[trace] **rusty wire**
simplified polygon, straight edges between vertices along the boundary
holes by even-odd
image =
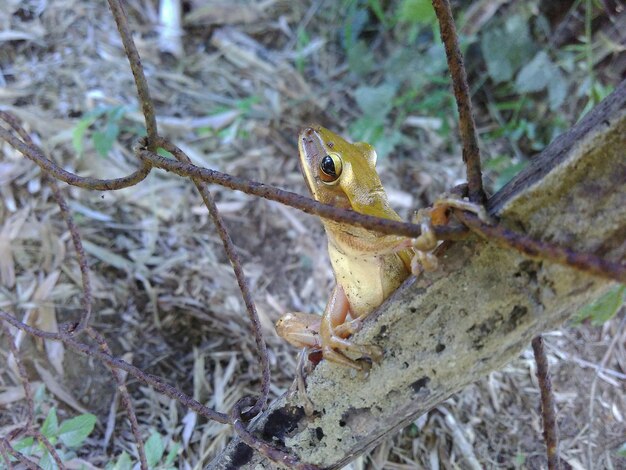
[[[30,470],[40,470],[41,467],[21,453],[15,450],[11,445],[8,439],[0,437],[0,447],[4,459],[8,460],[8,454],[17,460],[21,464]],[[9,460],[9,469],[13,468]]]
[[[127,16],[124,10],[123,6],[119,0],[108,0],[108,2],[118,29],[126,54],[128,58],[135,82],[140,103],[146,124],[148,143],[148,148],[154,151],[156,150],[156,140],[158,136],[158,131],[154,106],[149,89],[139,54],[132,37],[128,23]]]
[[[232,409],[230,415],[232,425],[237,435],[244,443],[258,451],[272,461],[296,470],[321,470],[318,466],[301,462],[295,456],[288,453],[275,447],[263,440],[258,438],[248,431],[242,422],[242,409],[253,405],[254,401],[249,397],[244,397],[238,401]]]
[[[28,378],[28,375],[19,355],[18,349],[15,343],[15,339],[8,326],[3,321],[1,324],[1,329],[7,337],[9,347],[19,373],[19,378],[24,391],[27,408],[27,421],[24,427],[27,428],[31,426],[34,420],[34,404],[32,392]]]
[[[101,179],[89,177],[81,177],[62,168],[43,155],[37,148],[27,144],[11,134],[11,132],[0,126],[0,137],[10,145],[39,166],[45,172],[66,183],[75,186],[86,189],[106,191],[121,189],[135,185],[147,177],[150,171],[150,166],[144,164],[137,170],[131,174],[120,178],[108,179]],[[11,116],[10,114],[0,111],[0,118],[4,120],[7,115]]]
[[[549,243],[540,241],[508,229],[503,224],[489,225],[483,222],[473,214],[461,211],[455,211],[457,218],[474,232],[486,239],[507,248],[513,249],[527,256],[546,260],[576,269],[580,271],[623,283],[626,283],[626,265],[604,259],[590,253],[581,253]]]
[[[107,366],[115,380],[122,404],[126,411],[131,427],[132,432],[137,446],[137,450],[139,457],[141,470],[148,470],[148,465],[143,442],[141,438],[137,417],[123,376],[119,370],[113,367]],[[86,328],[87,335],[97,343],[101,351],[106,354],[112,356],[112,352],[103,336],[91,327]]]
[[[445,48],[449,71],[452,77],[453,88],[459,116],[459,128],[461,137],[463,160],[466,166],[468,196],[470,201],[484,206],[487,200],[482,181],[480,153],[467,78],[449,0],[431,0],[439,22],[441,38]],[[546,445],[549,470],[559,470],[557,426],[555,415],[554,399],[548,367],[547,359],[542,338],[539,334],[531,343],[534,351],[542,403],[543,435]],[[523,240],[500,225],[492,227],[484,223],[477,217],[466,212],[456,211],[461,221],[476,232],[482,235],[481,230],[490,230],[493,238],[497,235],[500,243],[516,240],[514,245],[529,248],[532,243],[522,243],[531,239]],[[563,252],[560,248],[555,246],[545,247],[551,254]],[[595,262],[584,267],[596,266]],[[558,259],[571,259],[558,256]],[[474,225],[467,224],[469,219]],[[584,260],[589,261],[588,255]]]
[[[558,452],[558,429],[556,421],[555,406],[552,384],[549,372],[548,361],[544,346],[543,338],[540,334],[531,341],[537,368],[536,373],[538,380],[541,398],[541,410],[543,425],[543,435],[546,448],[548,470],[559,470],[560,466]]]
[[[466,167],[469,201],[484,205],[486,198],[483,187],[481,170],[480,153],[477,140],[476,129],[473,115],[468,83],[462,55],[458,43],[458,38],[449,0],[431,0],[439,22],[441,38],[444,44],[449,70],[452,77],[453,88],[459,115],[459,128],[463,149],[462,154]]]
[[[72,325],[61,325],[63,332],[59,333],[48,332],[31,326],[20,321],[8,312],[0,309],[0,319],[33,336],[49,340],[62,342],[71,349],[87,356],[96,358],[108,366],[125,371],[142,382],[152,387],[158,392],[177,401],[205,418],[224,424],[229,424],[228,415],[221,413],[209,408],[170,385],[163,382],[161,378],[147,373],[123,360],[78,341],[67,332],[72,330]]]
[[[308,213],[332,220],[359,226],[386,234],[396,234],[413,238],[421,234],[420,225],[374,217],[323,204],[304,196],[272,186],[187,163],[174,160],[151,152],[140,146],[136,146],[135,151],[145,163],[141,168],[147,168],[145,176],[141,169],[129,176],[110,180],[80,177],[63,169],[47,158],[37,149],[24,143],[0,126],[0,138],[4,138],[8,143],[54,176],[69,184],[85,188],[99,190],[111,190],[130,186],[129,181],[134,178],[138,181],[144,179],[152,166],[176,173],[182,176],[196,178],[206,182],[216,184],[287,205]],[[550,243],[536,240],[524,234],[514,234],[514,242],[502,234],[511,233],[498,224],[487,226],[468,214],[464,221],[472,230],[487,238],[492,238],[501,244],[528,256],[543,258],[559,264],[610,279],[622,282],[626,275],[626,266],[614,263],[590,253],[583,254],[562,248]],[[468,234],[465,227],[435,226],[433,231],[439,240],[458,240]],[[173,144],[159,137],[157,142],[164,148],[174,148]],[[0,119],[6,113],[0,112]],[[140,179],[135,175],[142,174]]]
[[[39,430],[31,428],[24,433],[24,435],[33,437],[35,439],[44,446],[56,464],[59,470],[66,470],[67,467],[63,464],[63,462],[58,453],[52,444],[47,437],[42,434]]]
[[[79,323],[75,331],[76,334],[80,333],[89,324],[92,308],[92,293],[88,263],[82,242],[77,228],[64,197],[61,192],[55,180],[48,173],[44,173],[44,179],[51,189],[54,199],[55,199],[70,233],[76,253],[80,271],[83,291],[82,305],[83,309]],[[13,115],[0,110],[0,119],[4,120],[23,140],[26,145],[43,155],[42,151],[34,142],[28,133],[18,122]]]
[[[92,293],[88,261],[77,227],[73,219],[66,201],[54,179],[46,175],[46,180],[52,191],[53,196],[59,206],[62,216],[65,221],[69,231],[70,232],[81,274],[81,280],[83,288],[82,307],[82,311],[80,319],[77,326],[73,331],[74,334],[78,334],[88,327],[90,321],[92,310]]]
[[[261,394],[256,400],[250,409],[243,413],[248,421],[261,412],[269,394],[270,384],[270,369],[266,344],[262,334],[259,318],[243,269],[239,256],[222,217],[218,210],[213,197],[208,188],[207,183],[197,178],[192,178],[207,208],[222,242],[225,251],[231,263],[246,309],[252,327],[257,349],[260,353],[262,378],[261,389]],[[159,144],[174,155],[181,162],[191,164],[191,160],[181,149],[170,143],[160,139]]]
[[[142,181],[149,172],[151,166],[173,172],[181,176],[190,177],[284,204],[310,214],[340,222],[359,226],[386,234],[395,234],[413,238],[421,234],[420,225],[374,217],[320,203],[310,198],[269,185],[234,176],[214,170],[175,160],[157,154],[137,145],[135,151],[144,163],[140,170],[126,177],[109,180],[81,177],[63,169],[47,158],[38,150],[24,143],[0,126],[0,138],[4,138],[8,143],[54,176],[69,184],[87,189],[102,190],[120,189],[131,185],[130,180]],[[554,262],[609,279],[620,281],[626,274],[626,267],[609,261],[592,254],[581,255],[569,250],[570,256],[554,256],[554,253],[565,250],[548,242],[541,242],[522,234],[515,234],[516,243],[509,243],[503,239],[502,244],[525,255],[547,259]],[[467,235],[467,229],[463,227],[443,226],[434,226],[434,233],[439,240],[457,240]],[[157,142],[165,148],[174,146],[166,140],[159,137]],[[488,235],[482,236],[499,238],[499,230],[490,230]],[[482,230],[473,224],[470,228],[480,234]],[[491,225],[493,229],[501,228],[501,225]],[[533,246],[532,253],[528,251],[527,246]]]
[[[203,180],[193,179],[208,209],[224,247],[225,252],[232,265],[245,305],[255,339],[258,354],[261,364],[262,374],[261,393],[252,408],[246,412],[246,416],[250,419],[261,412],[269,394],[270,379],[269,360],[265,341],[263,336],[257,311],[240,260],[221,216],[211,194]],[[127,17],[119,0],[109,0],[109,5],[112,11],[134,77],[139,99],[145,119],[147,131],[147,149],[154,152],[158,147],[157,142],[159,138],[155,110],[139,54],[132,37],[128,23]],[[190,163],[189,158],[181,152],[176,152],[177,159]]]
[[[191,163],[179,162],[141,148],[136,148],[136,152],[143,161],[158,168],[173,172],[179,175],[198,179],[210,183],[217,184],[249,194],[282,203],[298,209],[304,212],[337,221],[359,226],[387,234],[396,234],[411,237],[417,237],[421,232],[419,225],[378,218],[339,208],[331,205],[323,204],[304,196],[268,185],[197,166]],[[162,138],[159,142],[167,151],[170,144]],[[445,233],[440,235],[445,239]]]

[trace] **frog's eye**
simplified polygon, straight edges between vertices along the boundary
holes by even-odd
[[[320,179],[325,183],[333,183],[337,181],[342,172],[342,161],[340,156],[336,154],[327,154],[321,159],[320,164]]]

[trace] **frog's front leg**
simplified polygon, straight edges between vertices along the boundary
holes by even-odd
[[[420,224],[422,234],[413,240],[412,244],[415,254],[411,262],[411,270],[413,274],[417,276],[423,271],[433,271],[437,269],[438,265],[438,261],[436,257],[432,252],[439,244],[434,231],[434,227],[448,224],[450,209],[457,209],[474,213],[484,222],[488,224],[493,223],[484,206],[463,199],[461,195],[453,193],[442,196],[435,201],[432,207],[418,210],[414,218],[415,223]]]
[[[330,361],[359,370],[363,370],[363,363],[351,358],[346,354],[355,355],[359,358],[366,357],[376,361],[382,357],[382,351],[378,347],[371,345],[361,345],[353,343],[345,338],[359,329],[362,322],[361,318],[346,322],[349,311],[349,305],[348,300],[342,287],[337,285],[333,291],[321,320],[319,335],[323,357]]]

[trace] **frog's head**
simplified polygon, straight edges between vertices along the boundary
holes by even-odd
[[[366,214],[389,218],[387,199],[375,167],[377,155],[372,146],[366,143],[351,143],[321,126],[306,127],[300,132],[298,144],[301,169],[310,192],[317,201]]]

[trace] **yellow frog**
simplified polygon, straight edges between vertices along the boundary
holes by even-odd
[[[354,360],[365,356],[377,361],[381,355],[380,350],[372,345],[359,345],[345,339],[359,329],[364,318],[383,302],[411,274],[411,263],[414,253],[405,237],[394,235],[386,235],[363,228],[322,219],[328,240],[328,250],[335,276],[336,284],[322,316],[297,312],[284,314],[276,324],[278,334],[292,344],[301,347],[320,348],[325,359],[361,370],[363,363]],[[365,143],[350,143],[323,127],[308,127],[300,133],[298,143],[301,170],[311,194],[317,201],[365,214],[393,220],[402,220],[398,214],[392,209],[375,168],[376,154],[372,147]]]

